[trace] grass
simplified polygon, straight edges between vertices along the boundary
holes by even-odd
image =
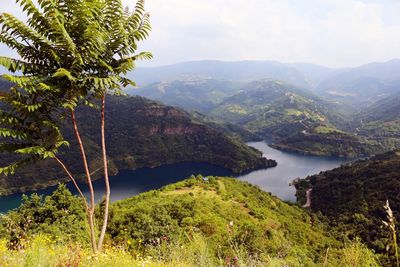
[[[295,109],[286,109],[286,114],[289,116],[300,116],[304,113],[300,111]]]
[[[323,134],[336,133],[343,133],[343,132],[335,128],[323,126],[319,126],[315,128],[314,131],[319,134]]]
[[[297,259],[291,258],[284,259],[280,257],[267,257],[261,260],[248,255],[247,251],[231,246],[235,251],[237,256],[230,258],[220,258],[218,263],[212,260],[210,248],[205,238],[200,235],[195,235],[190,243],[184,245],[174,244],[167,246],[162,246],[151,248],[153,256],[143,256],[139,253],[125,249],[124,247],[117,247],[107,246],[103,252],[93,255],[90,248],[81,247],[79,244],[72,243],[66,244],[60,244],[56,241],[44,235],[38,235],[30,241],[26,241],[23,249],[17,250],[8,250],[6,240],[0,240],[0,266],[5,267],[16,267],[20,266],[35,267],[39,266],[44,267],[62,267],[66,266],[83,267],[119,267],[123,266],[130,267],[175,267],[180,266],[184,267],[198,266],[204,267],[221,266],[219,267],[232,266],[252,267],[265,266],[275,267],[282,266],[303,266]],[[360,243],[356,242],[344,249],[330,251],[326,255],[326,261],[323,265],[328,267],[341,266],[379,266],[373,254]],[[319,266],[319,264],[309,264],[306,266]]]
[[[246,115],[247,113],[246,109],[245,109],[238,105],[231,105],[227,108],[230,113],[233,113],[241,115]]]
[[[66,244],[60,244],[48,237],[49,236],[39,235],[31,240],[26,242],[23,249],[17,250],[8,250],[6,240],[0,240],[0,266],[5,267],[16,267],[20,266],[35,267],[62,267],[66,266],[87,267],[120,267],[124,266],[128,267],[140,267],[144,266],[149,267],[155,267],[192,266],[192,263],[186,255],[179,256],[175,254],[170,255],[176,260],[170,260],[160,261],[159,259],[148,256],[146,257],[130,252],[124,248],[120,247],[106,247],[101,253],[93,254],[90,248],[86,248],[74,243]]]
[[[141,266],[149,259],[135,259],[122,249],[108,248],[102,253],[94,256],[89,248],[83,248],[78,245],[74,244],[61,245],[47,236],[39,235],[30,241],[26,241],[23,249],[17,250],[8,250],[6,240],[0,240],[0,266],[6,267],[23,266],[50,266],[91,266],[95,267],[106,266]],[[158,266],[154,264],[145,266]]]

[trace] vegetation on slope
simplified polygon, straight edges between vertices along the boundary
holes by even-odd
[[[380,143],[386,151],[400,148],[400,92],[389,96],[364,109],[356,115],[353,121],[353,131],[362,136]]]
[[[39,197],[26,198],[20,208],[1,217],[0,232],[0,262],[6,266],[31,263],[47,266],[61,265],[86,266],[124,266],[128,261],[131,266],[141,266],[144,262],[153,266],[289,266],[378,266],[375,256],[359,242],[343,244],[336,239],[326,225],[315,216],[306,212],[297,206],[285,203],[256,187],[236,179],[209,177],[205,180],[200,175],[172,185],[112,204],[110,221],[106,249],[103,254],[92,256],[88,251],[87,240],[82,238],[87,230],[78,226],[84,225],[83,208],[79,199],[73,196],[62,186],[52,195],[41,202]]]
[[[155,83],[133,92],[154,99],[189,110],[202,112],[208,115],[207,121],[217,121],[217,126],[225,125],[222,129],[228,128],[227,134],[233,132],[244,141],[253,141],[262,138],[275,141],[272,147],[307,154],[346,157],[362,157],[381,153],[400,147],[399,134],[398,95],[391,96],[378,102],[370,107],[363,110],[354,116],[358,109],[353,103],[345,104],[340,100],[333,102],[327,102],[306,91],[283,82],[267,80],[254,81],[244,86],[230,82],[197,77],[183,80]],[[248,129],[247,133],[240,128]],[[379,117],[380,114],[389,116]]]
[[[400,148],[400,94],[397,93],[383,99],[363,109],[353,116],[348,118],[346,123],[342,123],[341,127],[349,132],[340,131],[334,128],[330,128],[323,126],[315,128],[312,132],[304,132],[298,133],[286,139],[284,143],[278,144],[275,147],[303,153],[322,155],[345,156],[356,157],[374,155]]]
[[[342,166],[333,170],[321,173],[296,182],[297,193],[298,199],[302,204],[305,203],[305,192],[308,188],[312,188],[311,197],[311,209],[316,212],[320,212],[328,217],[331,224],[339,228],[339,231],[350,237],[358,236],[370,247],[380,253],[386,253],[386,245],[390,243],[390,233],[383,225],[382,221],[387,219],[383,207],[388,199],[394,212],[398,228],[400,219],[400,197],[399,193],[400,187],[400,175],[399,171],[400,161],[400,151],[394,151],[367,159],[358,161],[349,165]]]
[[[381,144],[376,141],[372,141],[365,138],[358,137],[349,133],[343,132],[337,129],[323,126],[319,126],[310,132],[298,132],[283,140],[269,146],[279,149],[305,154],[321,156],[328,156],[353,158],[371,155],[374,154],[385,151]]]
[[[393,142],[386,137],[383,143],[375,138],[369,138],[370,134],[362,135],[354,134],[354,128],[342,110],[344,106],[339,103],[327,102],[304,90],[283,82],[268,80],[255,81],[241,87],[230,82],[201,78],[192,78],[190,79],[170,82],[156,83],[139,90],[136,93],[190,110],[194,110],[206,113],[208,117],[195,114],[198,117],[202,117],[209,122],[217,121],[214,125],[228,133],[234,132],[236,136],[246,141],[252,141],[262,139],[273,140],[272,146],[276,148],[306,154],[345,157],[358,157],[385,152],[390,146],[384,144]]]
[[[398,94],[388,97],[363,110],[346,96],[337,95],[334,102],[323,100],[309,92],[283,82],[268,80],[255,81],[243,86],[236,82],[221,81],[194,76],[183,80],[154,83],[134,92],[139,94],[193,111],[198,111],[208,115],[209,120],[216,120],[218,124],[229,123],[228,132],[234,131],[236,135],[246,141],[263,139],[272,140],[275,148],[307,154],[346,157],[364,157],[385,152],[400,147],[399,135]],[[368,84],[376,88],[368,93],[364,92],[368,98],[381,99],[381,95],[377,96],[377,89],[382,87],[380,83],[372,85],[367,78],[363,78],[353,86],[366,89]],[[248,129],[252,134],[245,133],[240,128]],[[393,92],[397,90],[394,84],[392,89],[386,92]],[[378,114],[388,114],[380,119]],[[231,125],[236,125],[235,130]]]
[[[344,118],[338,113],[334,112],[329,108],[331,104],[323,101],[312,94],[282,82],[264,80],[251,83],[244,87],[242,92],[223,101],[220,106],[213,110],[210,114],[223,120],[238,124],[266,138],[274,140],[273,147],[286,150],[315,155],[325,155],[347,157],[353,157],[369,155],[378,151],[382,151],[381,146],[376,142],[371,142],[364,138],[360,138],[350,133],[344,132],[336,127],[346,125]]]
[[[109,97],[106,120],[106,138],[108,145],[109,163],[110,171],[115,174],[119,169],[134,169],[144,167],[151,167],[180,162],[205,162],[228,168],[236,173],[240,173],[259,168],[271,167],[276,165],[275,161],[263,158],[261,152],[249,147],[237,139],[228,136],[203,122],[192,117],[186,112],[176,108],[170,107],[139,97]],[[60,168],[50,160],[41,164],[28,166],[20,170],[13,179],[8,179],[4,176],[0,176],[1,187],[0,193],[5,194],[40,188],[55,184],[60,181],[65,181],[65,176]],[[77,111],[77,118],[82,135],[85,142],[90,166],[92,170],[101,170],[100,147],[100,131],[90,131],[97,128],[97,123],[100,119],[92,109],[84,108]],[[66,125],[64,133],[65,138],[71,141],[71,148],[65,150],[62,156],[75,173],[83,173],[79,159],[79,151],[73,137],[72,129]],[[13,159],[8,154],[0,154],[0,160],[2,164]],[[93,176],[100,177],[102,171],[96,171]]]

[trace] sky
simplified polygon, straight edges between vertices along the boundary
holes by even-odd
[[[247,60],[272,60],[284,62],[308,62],[333,67],[352,67],[376,61],[385,61],[395,58],[400,58],[400,0],[147,0],[146,6],[151,15],[153,30],[148,40],[139,45],[139,49],[152,52],[155,57],[152,61],[139,64],[143,66],[151,66],[164,65],[193,60],[226,60],[230,61]],[[9,12],[20,17],[22,13],[13,0],[0,0],[0,12]],[[6,55],[10,53],[4,46],[0,46],[0,55]],[[124,0],[125,5],[134,6],[135,0]]]

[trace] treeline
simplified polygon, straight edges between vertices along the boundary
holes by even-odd
[[[395,216],[397,227],[399,227],[400,213],[400,175],[399,171],[400,161],[400,151],[394,151],[367,159],[358,161],[349,165],[345,165],[330,171],[323,172],[317,175],[310,176],[304,180],[297,181],[296,184],[298,199],[301,203],[305,203],[305,190],[312,187],[311,200],[311,209],[316,212],[320,212],[328,217],[331,225],[337,227],[338,231],[351,238],[360,237],[369,247],[382,254],[392,254],[392,248],[388,249],[387,245],[391,243],[391,234],[388,228],[384,226],[383,221],[387,220],[387,215],[383,207],[388,199]]]

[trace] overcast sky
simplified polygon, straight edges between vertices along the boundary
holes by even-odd
[[[151,16],[153,30],[149,39],[139,47],[153,52],[155,59],[144,65],[162,65],[191,60],[213,59],[222,60],[273,60],[285,62],[309,62],[334,67],[356,66],[374,61],[384,61],[400,57],[400,0],[147,0],[146,4]],[[14,0],[1,0],[0,11],[20,14]],[[0,45],[0,54],[10,54],[4,47]],[[133,5],[135,0],[125,0],[126,4]]]

